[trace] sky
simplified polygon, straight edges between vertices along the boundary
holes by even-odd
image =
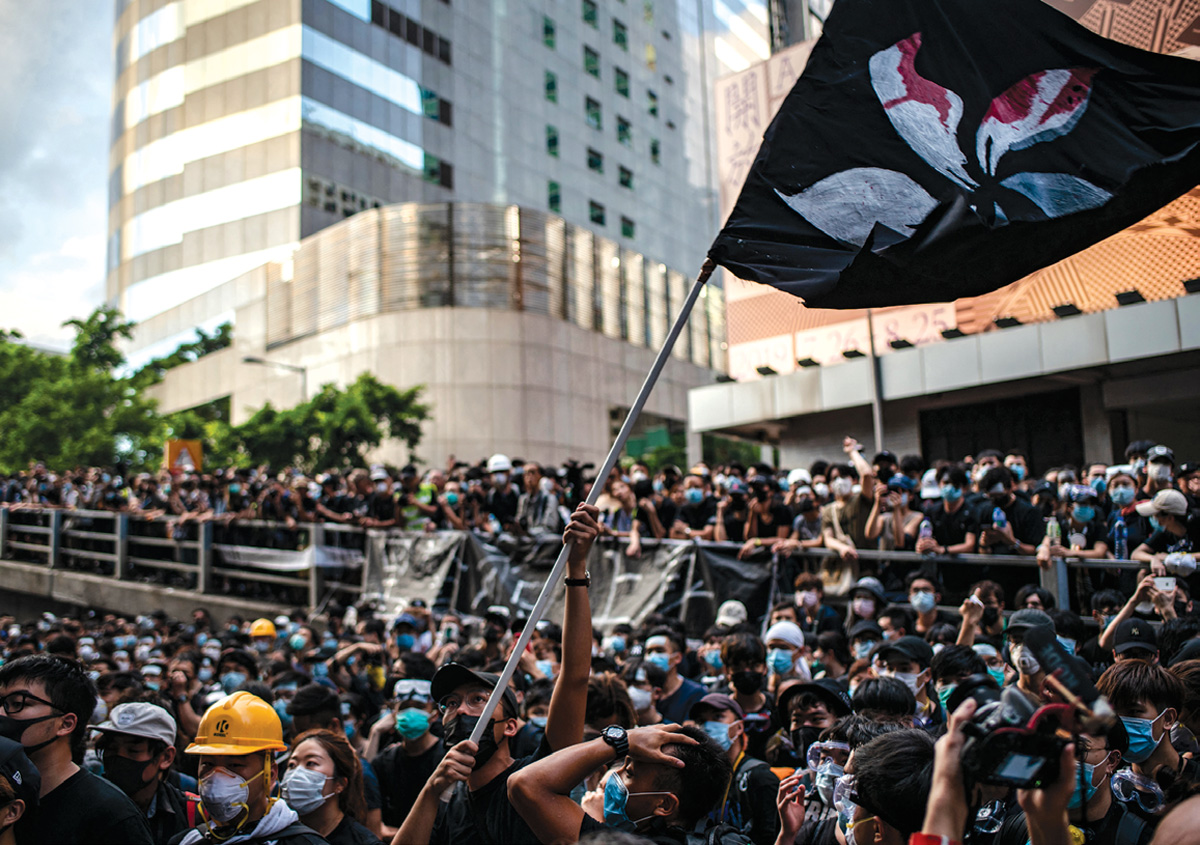
[[[5,118],[0,123],[0,329],[19,329],[30,342],[66,349],[73,334],[60,326],[64,320],[87,314],[103,301],[107,208],[108,119],[112,84],[112,0],[0,0],[0,112]]]

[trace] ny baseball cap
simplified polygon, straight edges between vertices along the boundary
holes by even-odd
[[[1131,649],[1138,648],[1154,652],[1158,651],[1157,635],[1153,627],[1146,621],[1139,619],[1127,619],[1119,625],[1116,632],[1114,649],[1115,653],[1120,654]]]
[[[7,738],[0,738],[0,775],[14,790],[16,797],[25,801],[27,817],[37,809],[41,782],[39,770],[31,763],[21,743]]]

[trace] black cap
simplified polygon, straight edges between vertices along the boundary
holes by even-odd
[[[1190,639],[1180,649],[1170,660],[1168,666],[1173,667],[1185,661],[1200,659],[1200,639]]]
[[[886,660],[889,654],[897,654],[914,661],[924,667],[928,667],[934,656],[932,648],[925,640],[915,636],[904,636],[895,641],[884,643],[875,650],[875,655],[878,659]]]
[[[781,714],[781,718],[786,718],[791,700],[797,695],[808,692],[815,695],[827,704],[831,713],[838,717],[850,715],[852,711],[850,698],[846,688],[842,683],[833,679],[823,678],[806,683],[794,684],[785,689],[779,698],[777,712]]]
[[[1147,451],[1146,459],[1148,463],[1165,461],[1175,465],[1175,458],[1173,450],[1166,446],[1162,445],[1156,445]]]
[[[849,631],[849,639],[851,642],[860,636],[868,634],[878,641],[882,640],[884,636],[882,629],[877,623],[871,620],[862,620],[855,624]]]
[[[1116,631],[1114,649],[1115,653],[1120,654],[1130,649],[1139,648],[1157,653],[1158,647],[1157,635],[1152,625],[1142,619],[1127,619],[1119,625]]]
[[[466,685],[482,685],[493,690],[499,681],[499,676],[489,673],[474,671],[460,664],[451,663],[443,666],[436,672],[432,680],[431,691],[434,702],[439,703],[457,689]],[[502,699],[510,716],[515,718],[520,714],[516,696],[511,687],[506,687],[502,695]]]
[[[0,777],[4,778],[14,790],[15,797],[23,800],[26,806],[25,815],[29,816],[37,809],[41,782],[39,771],[30,761],[22,745],[11,739],[0,737]]]
[[[1058,491],[1057,486],[1045,481],[1041,481],[1034,486],[1031,492],[1031,496],[1040,496],[1049,497],[1058,500]]]
[[[1179,465],[1177,475],[1181,478],[1196,472],[1200,470],[1200,463],[1192,461],[1188,461]]]
[[[1005,631],[1010,632],[1023,631],[1028,628],[1046,625],[1054,626],[1053,619],[1044,611],[1034,608],[1022,608],[1011,615]]]
[[[872,462],[874,464],[887,463],[894,464],[898,464],[898,460],[894,453],[888,450],[883,450],[875,455]]]

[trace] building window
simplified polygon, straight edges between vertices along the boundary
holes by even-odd
[[[650,116],[657,117],[659,114],[659,107],[657,93],[647,90],[647,96],[648,112]]]
[[[595,0],[582,0],[582,15],[584,22],[588,24],[594,28],[598,27],[598,9]]]
[[[605,206],[594,201],[589,201],[589,218],[592,223],[602,226],[605,225]]]
[[[453,167],[449,163],[425,152],[424,159],[424,177],[425,181],[448,188],[453,188]]]
[[[630,146],[632,141],[632,130],[630,122],[625,119],[618,116],[617,121],[617,137],[619,142],[626,146]]]
[[[619,183],[622,187],[632,189],[633,187],[633,172],[628,168],[621,166],[619,169]]]
[[[550,71],[546,71],[544,76],[545,96],[546,100],[554,103],[558,103],[557,92],[557,79],[555,74]]]
[[[440,102],[436,93],[431,90],[421,87],[420,92],[423,112],[426,117],[434,120],[438,120],[440,115]]]
[[[657,66],[656,55],[656,50],[652,44],[646,44],[645,51],[645,62],[648,69],[655,72]]]
[[[448,65],[452,65],[451,48],[451,44],[446,38],[438,37],[438,59]]]
[[[602,119],[601,104],[588,96],[585,101],[586,118],[589,126],[598,130],[602,129]]]
[[[558,130],[553,125],[546,125],[546,150],[549,155],[555,157],[559,157],[559,137]]]
[[[629,97],[630,91],[629,77],[627,72],[619,68],[614,68],[615,86],[617,93],[625,97]]]
[[[629,218],[622,216],[621,219],[621,236],[627,238],[635,238],[635,222]]]
[[[559,182],[555,181],[548,181],[548,205],[551,211],[561,214],[561,190]]]
[[[546,47],[554,49],[556,45],[556,33],[555,22],[548,16],[543,16],[543,42]]]
[[[584,50],[584,63],[585,69],[588,74],[598,78],[600,77],[600,57],[598,53],[585,45]]]
[[[614,18],[613,21],[613,42],[623,50],[628,50],[628,35],[626,26],[620,21]]]
[[[603,154],[592,148],[588,148],[587,153],[587,162],[589,169],[598,173],[603,173]]]
[[[652,139],[650,143],[650,155],[651,159],[654,164],[661,164],[661,154],[660,143],[658,139]]]

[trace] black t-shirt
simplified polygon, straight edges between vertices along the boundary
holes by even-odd
[[[1087,845],[1148,845],[1153,838],[1155,826],[1133,816],[1126,820],[1127,806],[1113,797],[1108,811],[1103,818],[1084,825],[1074,825],[1083,831]],[[1027,845],[1029,838],[1024,812],[1018,812],[1006,820],[995,841],[1001,845]]]
[[[746,539],[745,532],[747,521],[747,512],[743,510],[738,511],[726,510],[723,519],[726,541],[740,543]],[[715,513],[708,523],[715,526],[717,517]]]
[[[444,743],[440,739],[424,753],[411,757],[404,753],[403,745],[399,743],[390,746],[375,757],[372,764],[378,779],[382,802],[382,823],[392,827],[400,827],[410,811],[427,780],[444,756],[446,751]]]
[[[952,513],[946,511],[944,503],[939,502],[926,513],[932,527],[933,538],[940,546],[947,547],[960,544],[965,540],[967,534],[971,532],[972,520],[971,510],[965,504]]]
[[[765,762],[744,756],[738,767],[733,773],[729,799],[724,808],[724,821],[748,836],[755,845],[771,845],[779,834],[780,824],[776,801],[780,781]]]
[[[1200,518],[1194,513],[1189,513],[1186,518],[1185,533],[1182,538],[1164,530],[1155,531],[1149,538],[1146,543],[1154,553],[1192,552],[1200,550]]]
[[[141,810],[117,787],[101,777],[81,769],[41,799],[36,816],[23,818],[16,826],[17,840],[21,842],[63,845],[153,845],[149,825]]]
[[[364,825],[348,815],[344,815],[342,821],[325,838],[330,845],[379,845],[380,840]]]
[[[394,494],[374,492],[367,498],[367,516],[380,521],[388,521],[396,518],[396,499]]]
[[[1015,538],[1024,544],[1037,546],[1045,536],[1045,525],[1039,509],[1020,498],[1014,496],[1010,503],[1002,507]],[[983,546],[982,530],[993,528],[993,517],[995,506],[990,499],[986,499],[977,506],[972,524],[972,533],[976,534],[980,553],[1009,554],[1014,553],[1004,545]]]
[[[694,704],[704,697],[707,691],[702,685],[685,677],[680,679],[682,684],[669,696],[660,699],[656,706],[663,719],[671,722],[682,723],[688,718],[691,709]]]
[[[536,845],[539,841],[508,798],[507,781],[511,774],[550,754],[552,750],[544,740],[535,754],[516,760],[511,766],[480,789],[471,791],[464,782],[457,784],[449,801],[439,805],[429,845],[520,845],[527,842]]]
[[[515,522],[519,501],[519,495],[514,486],[510,485],[506,493],[493,489],[487,493],[487,511],[495,516],[502,526]]]
[[[697,531],[701,530],[714,519],[716,512],[716,500],[711,496],[706,498],[697,504],[686,503],[680,508],[677,518],[682,521],[691,529]]]
[[[1107,527],[1103,521],[1098,517],[1081,526],[1075,525],[1070,517],[1058,517],[1063,547],[1070,548],[1078,541],[1082,541],[1079,547],[1083,550],[1092,550],[1097,542],[1108,543]]]
[[[766,538],[777,538],[781,526],[790,530],[792,519],[790,510],[781,504],[772,505],[770,510],[772,517],[770,522],[764,521],[761,517],[755,521],[756,530],[754,534],[745,536],[747,540],[753,537]],[[747,520],[748,531],[750,522],[751,521]]]

